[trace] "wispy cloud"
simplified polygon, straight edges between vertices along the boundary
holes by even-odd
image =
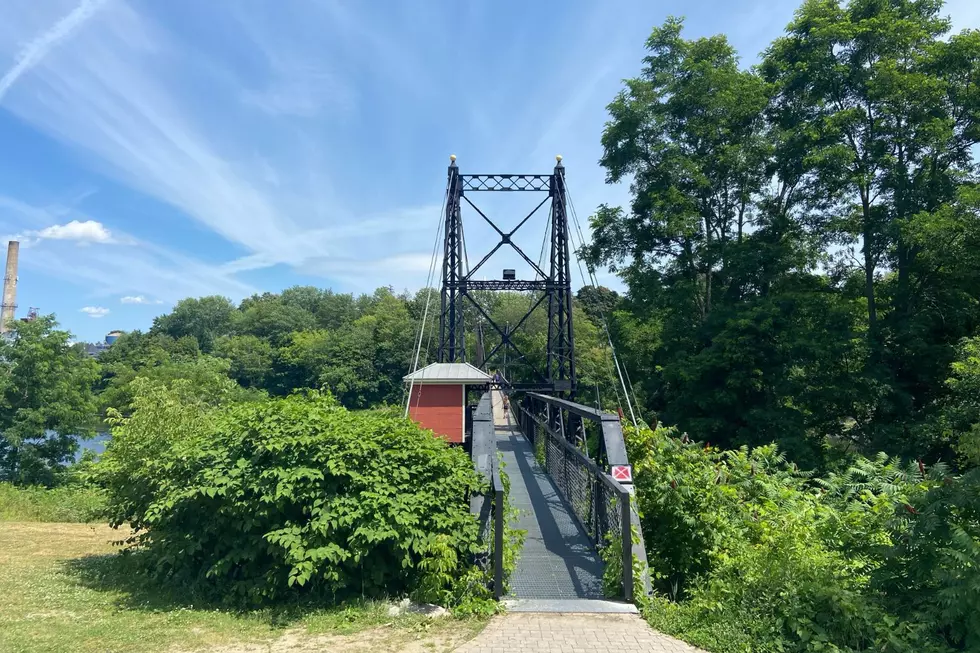
[[[158,305],[163,303],[162,300],[152,300],[140,295],[134,296],[125,296],[120,298],[120,302],[124,304],[153,305]]]
[[[107,308],[95,306],[87,306],[80,309],[79,308],[80,312],[87,314],[89,317],[97,319],[104,317],[110,313],[110,310]]]
[[[188,296],[219,294],[238,299],[256,292],[256,287],[239,280],[218,266],[152,242],[138,239],[127,233],[119,231],[110,232],[103,226],[110,239],[99,238],[84,247],[76,247],[77,241],[36,237],[44,228],[19,233],[14,239],[27,237],[32,246],[21,254],[20,263],[23,270],[53,278],[83,288],[89,295],[99,297],[153,297],[154,304],[161,301],[173,302]],[[57,214],[77,217],[54,232],[59,235],[71,223],[102,225],[99,221],[62,206],[50,208],[36,206],[0,195],[0,220],[33,224],[49,224]],[[101,235],[101,231],[89,227],[80,231]]]
[[[47,30],[37,36],[20,50],[15,59],[15,63],[0,79],[0,101],[17,80],[46,56],[50,51],[92,17],[105,4],[106,0],[83,0],[76,8],[62,18]]]

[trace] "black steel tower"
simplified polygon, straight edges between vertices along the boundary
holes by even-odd
[[[441,362],[466,361],[465,344],[464,305],[473,308],[500,337],[500,342],[485,355],[485,364],[489,366],[496,355],[506,349],[531,368],[534,380],[513,384],[516,388],[549,392],[573,399],[576,385],[569,244],[566,206],[565,171],[559,156],[553,174],[460,174],[453,155],[448,172],[448,185],[445,212],[445,232],[441,300],[439,358]],[[486,191],[509,192],[521,191],[548,193],[512,230],[505,232],[469,199],[468,193]],[[471,291],[505,291],[533,291],[538,294],[523,317],[511,328],[501,328],[472,296]],[[498,233],[499,241],[474,267],[464,273],[461,205],[465,202]],[[550,264],[547,273],[525,253],[512,238],[550,199]],[[512,336],[522,328],[535,310],[547,301],[548,325],[546,365],[544,370],[536,368],[513,342]],[[474,276],[503,245],[511,246],[536,274],[533,280],[506,278],[498,280],[478,280]]]
[[[445,210],[443,267],[442,278],[440,323],[440,343],[438,357],[440,362],[466,361],[463,301],[465,290],[463,271],[463,252],[461,210],[460,201],[462,197],[461,178],[453,154],[448,173],[448,184]]]

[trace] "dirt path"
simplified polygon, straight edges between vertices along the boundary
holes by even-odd
[[[452,623],[434,624],[432,633],[427,630],[409,631],[378,628],[347,635],[310,635],[299,629],[290,631],[271,641],[223,645],[202,650],[198,649],[189,650],[175,649],[173,653],[383,653],[450,653],[473,637],[474,630],[471,626],[455,627]]]

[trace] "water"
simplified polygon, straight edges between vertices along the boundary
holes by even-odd
[[[104,451],[108,442],[111,438],[111,434],[107,432],[103,432],[97,434],[94,438],[85,440],[79,440],[79,448],[76,454],[76,462],[80,459],[85,451],[91,451],[100,456]]]

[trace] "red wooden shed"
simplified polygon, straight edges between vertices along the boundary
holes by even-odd
[[[485,385],[493,379],[490,375],[467,363],[433,363],[404,377],[404,381],[411,389],[409,409],[409,416],[421,426],[428,429],[454,443],[463,443],[465,439],[465,413],[466,387],[472,385]]]

